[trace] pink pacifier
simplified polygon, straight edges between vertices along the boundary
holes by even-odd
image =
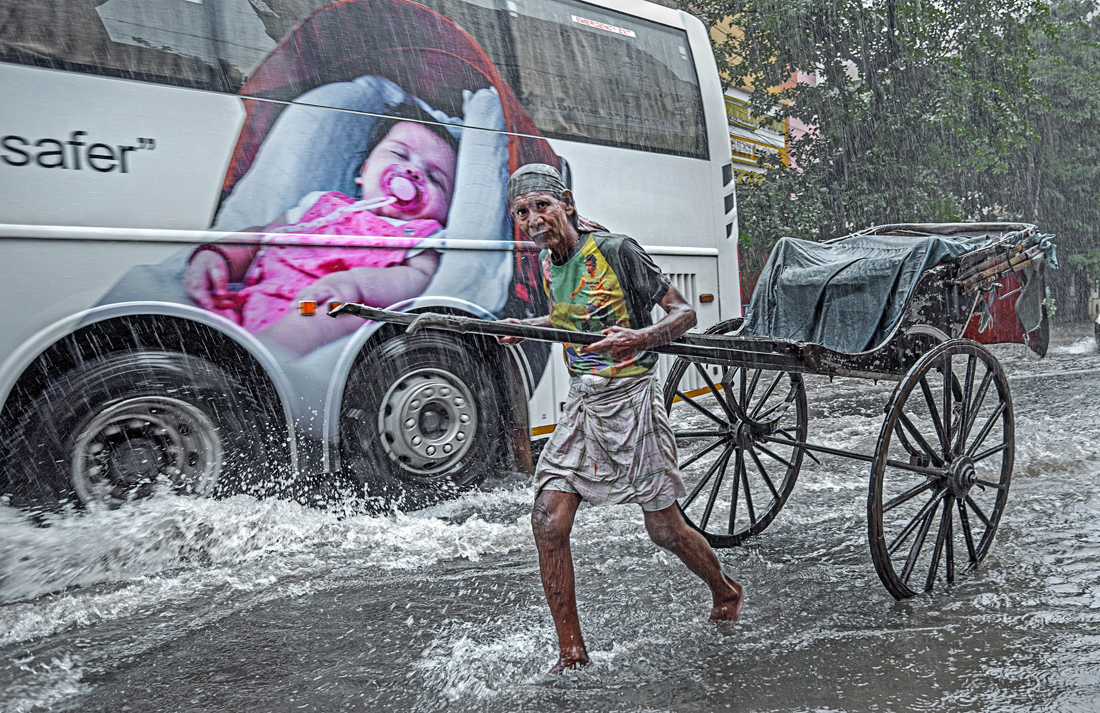
[[[385,170],[381,179],[381,186],[384,193],[396,199],[395,207],[408,211],[417,211],[427,202],[427,190],[421,177],[396,165],[392,165]]]

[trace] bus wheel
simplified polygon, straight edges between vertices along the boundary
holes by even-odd
[[[500,414],[500,385],[494,382],[483,357],[473,354],[464,343],[441,334],[399,335],[363,356],[349,374],[341,417],[342,456],[347,473],[366,488],[367,496],[386,505],[412,509],[429,505],[478,484],[496,467],[507,439]]]
[[[43,504],[73,501],[84,506],[96,503],[112,506],[149,496],[158,488],[202,497],[237,491],[254,482],[274,450],[265,445],[281,431],[248,388],[222,368],[205,359],[180,353],[155,351],[126,351],[91,360],[50,384],[19,421],[15,441],[8,444],[7,470],[17,501]]]

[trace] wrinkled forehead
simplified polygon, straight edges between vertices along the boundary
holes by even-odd
[[[551,191],[539,190],[522,193],[511,200],[512,209],[515,210],[521,207],[528,207],[532,204],[542,200],[549,201],[552,203],[564,203],[564,195],[557,195]]]

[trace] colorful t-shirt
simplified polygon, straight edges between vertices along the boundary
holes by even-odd
[[[550,319],[552,327],[596,334],[612,326],[639,329],[652,325],[652,310],[664,297],[671,284],[637,242],[627,236],[598,232],[583,233],[570,255],[560,264],[554,263],[548,250],[542,251],[540,258],[543,270],[544,288],[552,303]],[[608,377],[626,377],[644,374],[656,363],[657,353],[641,351],[622,361],[616,361],[608,354],[578,353],[576,345],[566,344],[565,356],[569,372],[574,375],[593,374]]]

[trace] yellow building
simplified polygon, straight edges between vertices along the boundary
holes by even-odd
[[[768,117],[760,118],[752,114],[748,92],[738,88],[728,88],[725,93],[726,112],[731,142],[732,159],[735,170],[744,173],[763,173],[766,169],[788,164],[787,143],[787,120]]]

